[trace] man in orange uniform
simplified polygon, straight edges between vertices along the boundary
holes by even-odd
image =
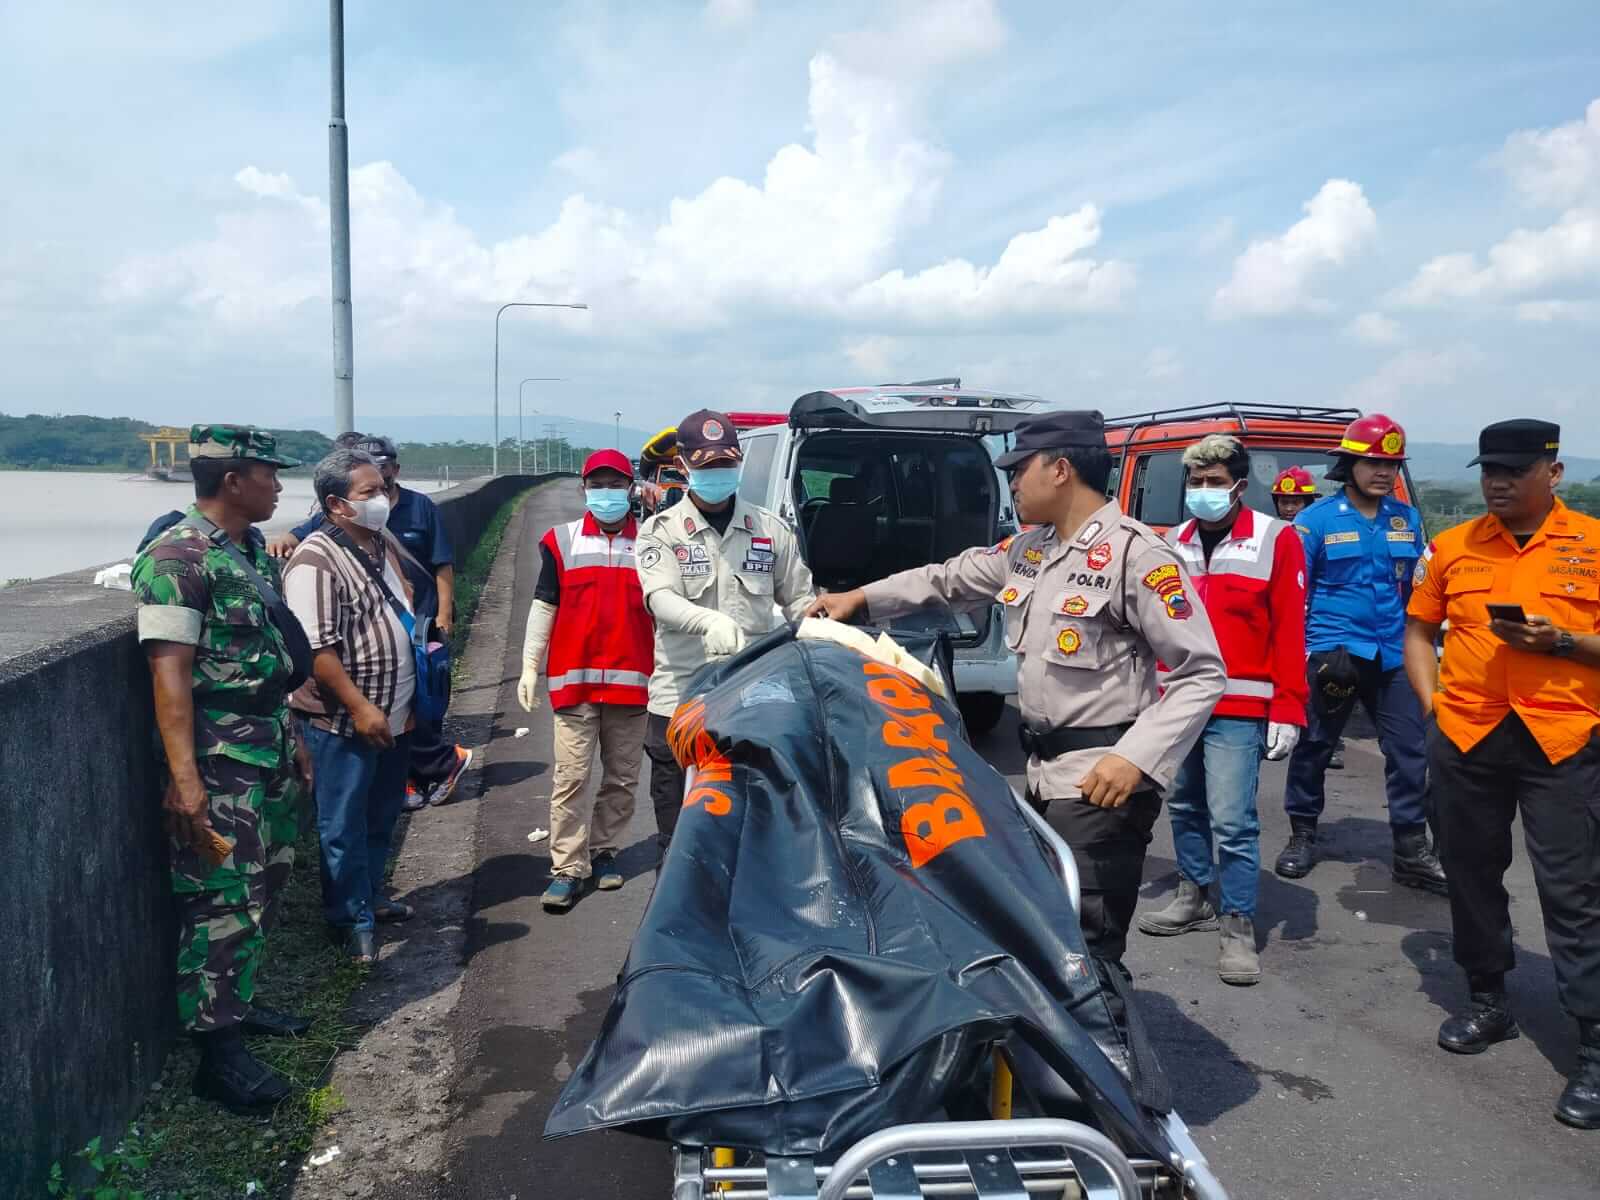
[[[1438,1044],[1454,1053],[1473,1054],[1519,1034],[1504,989],[1504,976],[1515,964],[1504,872],[1512,860],[1511,825],[1520,808],[1561,1004],[1580,1024],[1579,1064],[1556,1105],[1556,1119],[1577,1128],[1600,1129],[1600,737],[1600,520],[1569,510],[1553,493],[1561,479],[1558,425],[1518,418],[1490,425],[1480,433],[1478,459],[1488,514],[1442,533],[1418,562],[1403,652],[1407,674],[1427,714],[1430,771],[1452,914],[1455,959],[1468,974],[1470,1007],[1442,1024]],[[1434,654],[1435,639],[1442,623],[1448,622],[1442,665]]]

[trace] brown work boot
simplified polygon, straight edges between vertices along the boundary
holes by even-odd
[[[1225,983],[1238,986],[1247,986],[1257,984],[1262,976],[1255,944],[1255,933],[1252,917],[1237,913],[1227,913],[1220,918],[1219,977]]]

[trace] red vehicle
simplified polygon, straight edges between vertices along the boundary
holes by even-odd
[[[1129,515],[1161,531],[1188,519],[1184,507],[1185,470],[1181,460],[1185,449],[1209,434],[1224,433],[1240,438],[1251,455],[1251,474],[1244,501],[1248,507],[1270,514],[1274,512],[1270,489],[1274,479],[1288,467],[1301,467],[1317,481],[1320,495],[1336,491],[1339,485],[1323,480],[1345,428],[1362,415],[1359,410],[1267,404],[1246,405],[1210,404],[1116,416],[1107,419],[1107,441],[1115,459],[1108,491]],[[1395,490],[1395,498],[1415,506],[1417,493],[1403,464]]]

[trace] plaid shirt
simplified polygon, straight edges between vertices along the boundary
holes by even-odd
[[[415,667],[412,648],[381,587],[354,554],[335,541],[324,526],[299,544],[284,570],[284,599],[301,623],[314,651],[336,645],[341,663],[357,689],[390,717],[391,729],[398,733],[407,726],[415,687]],[[342,736],[354,735],[353,719],[335,695],[312,678],[291,696],[290,705],[315,726]],[[382,555],[382,569],[397,597],[410,608],[411,590],[396,568],[394,552],[381,540],[376,544]]]

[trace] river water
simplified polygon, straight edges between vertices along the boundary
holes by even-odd
[[[150,522],[168,510],[185,508],[193,500],[192,485],[187,481],[170,483],[106,473],[0,471],[0,584],[16,578],[37,578],[117,561],[131,561],[139,541]],[[314,496],[310,475],[288,475],[273,519],[261,527],[271,533],[297,525],[310,510]],[[430,494],[444,489],[440,483],[404,481],[406,485]]]

